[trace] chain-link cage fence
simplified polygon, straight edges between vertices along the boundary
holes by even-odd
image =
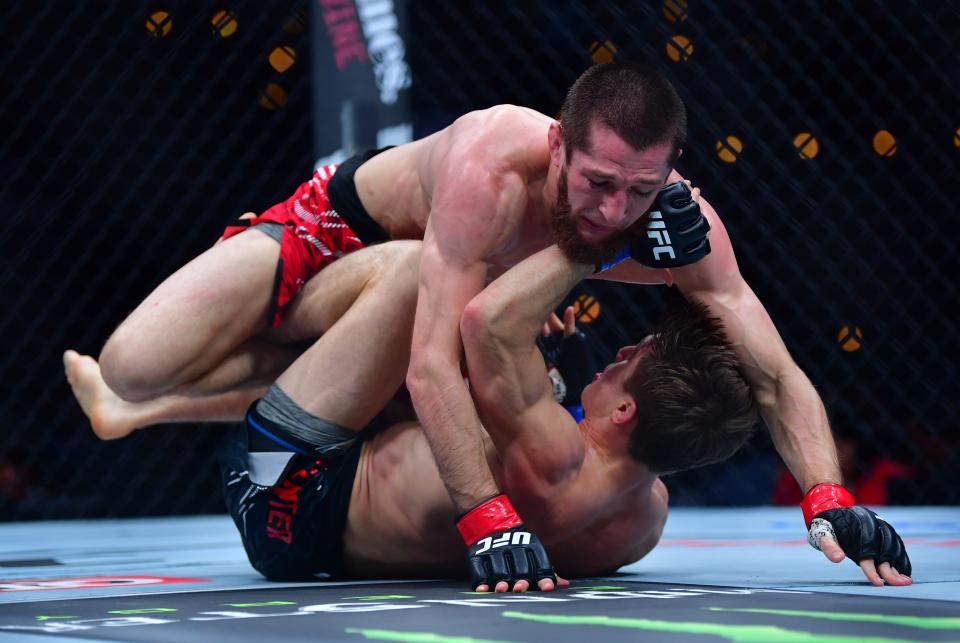
[[[848,483],[865,503],[935,504],[960,502],[956,324],[957,218],[952,202],[960,184],[960,98],[957,75],[960,8],[956,3],[885,2],[777,3],[652,1],[623,3],[537,2],[410,2],[406,42],[413,73],[412,114],[416,137],[435,131],[468,110],[511,102],[556,115],[567,87],[590,64],[616,58],[653,64],[674,82],[689,108],[689,141],[677,168],[701,188],[723,219],[737,251],[741,271],[769,311],[791,353],[819,390],[831,417]],[[218,238],[224,222],[247,210],[260,211],[284,198],[308,176],[313,162],[307,2],[247,2],[5,3],[0,10],[0,110],[5,299],[2,410],[5,436],[0,444],[0,519],[217,512],[222,506],[212,455],[223,427],[191,425],[144,430],[114,443],[94,438],[63,377],[60,354],[68,346],[95,355],[110,332],[157,283]],[[673,503],[734,504],[794,503],[800,494],[763,431],[731,461],[668,479]],[[569,296],[601,361],[650,323],[675,292],[666,288],[590,283]]]
[[[281,200],[310,173],[313,160],[309,71],[303,63],[281,71],[283,59],[310,59],[307,3],[263,3],[253,0],[228,3],[11,2],[0,8],[2,96],[0,101],[4,267],[1,278],[9,312],[3,317],[3,423],[6,428],[0,449],[0,516],[11,518],[162,514],[223,511],[213,456],[219,427],[199,427],[141,432],[119,442],[102,442],[94,438],[67,386],[58,356],[68,346],[96,356],[109,333],[161,280],[216,241],[226,222],[249,210],[260,211]]]

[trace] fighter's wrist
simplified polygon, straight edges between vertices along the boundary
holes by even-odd
[[[856,504],[853,494],[841,485],[836,483],[829,482],[815,485],[807,491],[800,504],[805,524],[809,528],[815,516],[830,509],[848,507]]]
[[[508,530],[523,525],[522,521],[506,495],[499,494],[484,501],[462,514],[456,523],[459,531],[466,545],[471,546],[482,538],[495,532]]]

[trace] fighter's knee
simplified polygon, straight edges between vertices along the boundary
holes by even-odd
[[[157,385],[150,373],[145,370],[145,361],[134,343],[121,328],[110,337],[100,353],[99,360],[102,378],[109,388],[121,398],[130,402],[138,402],[154,397],[159,393]]]
[[[406,283],[412,283],[416,286],[418,282],[418,278],[422,244],[420,241],[402,241],[398,249],[399,253],[398,262],[398,276]]]
[[[416,289],[417,280],[422,243],[418,241],[405,240],[389,242],[378,247],[379,251],[374,279],[381,284],[387,284],[392,289],[406,285]]]
[[[378,246],[380,258],[379,269],[383,274],[390,275],[396,274],[398,268],[407,269],[416,269],[419,264],[420,253],[422,242],[414,240],[397,240]]]

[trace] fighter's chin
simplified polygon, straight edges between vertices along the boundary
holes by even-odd
[[[577,224],[577,231],[582,241],[587,244],[596,245],[600,245],[616,236],[618,229],[599,225],[584,217],[579,217]]]
[[[563,253],[571,260],[579,263],[596,264],[601,262],[603,253],[602,248],[584,240],[577,235],[576,239],[569,238],[558,240],[558,244]]]
[[[568,237],[558,239],[558,245],[567,257],[573,261],[581,263],[598,264],[611,260],[624,246],[625,242],[620,235],[605,236],[598,240],[587,239],[579,234],[575,234]]]

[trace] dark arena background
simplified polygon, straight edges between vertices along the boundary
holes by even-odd
[[[678,167],[715,206],[731,235],[743,274],[768,309],[792,354],[823,396],[840,447],[846,479],[864,505],[960,504],[960,408],[957,373],[958,194],[960,190],[960,10],[956,2],[787,2],[651,0],[624,2],[442,2],[362,0],[187,2],[60,2],[11,1],[0,4],[0,188],[3,300],[0,405],[0,521],[223,513],[213,456],[224,425],[156,427],[108,444],[95,439],[63,376],[61,353],[69,347],[95,356],[111,331],[157,283],[216,241],[226,222],[247,211],[264,211],[309,177],[317,159],[334,159],[378,143],[398,143],[439,130],[467,111],[510,102],[555,116],[569,84],[592,63],[623,59],[654,65],[675,83],[689,109],[689,140]],[[667,478],[674,505],[788,505],[800,499],[763,430],[728,463]],[[675,294],[669,288],[590,284],[570,294],[598,359],[605,360],[644,329]]]

